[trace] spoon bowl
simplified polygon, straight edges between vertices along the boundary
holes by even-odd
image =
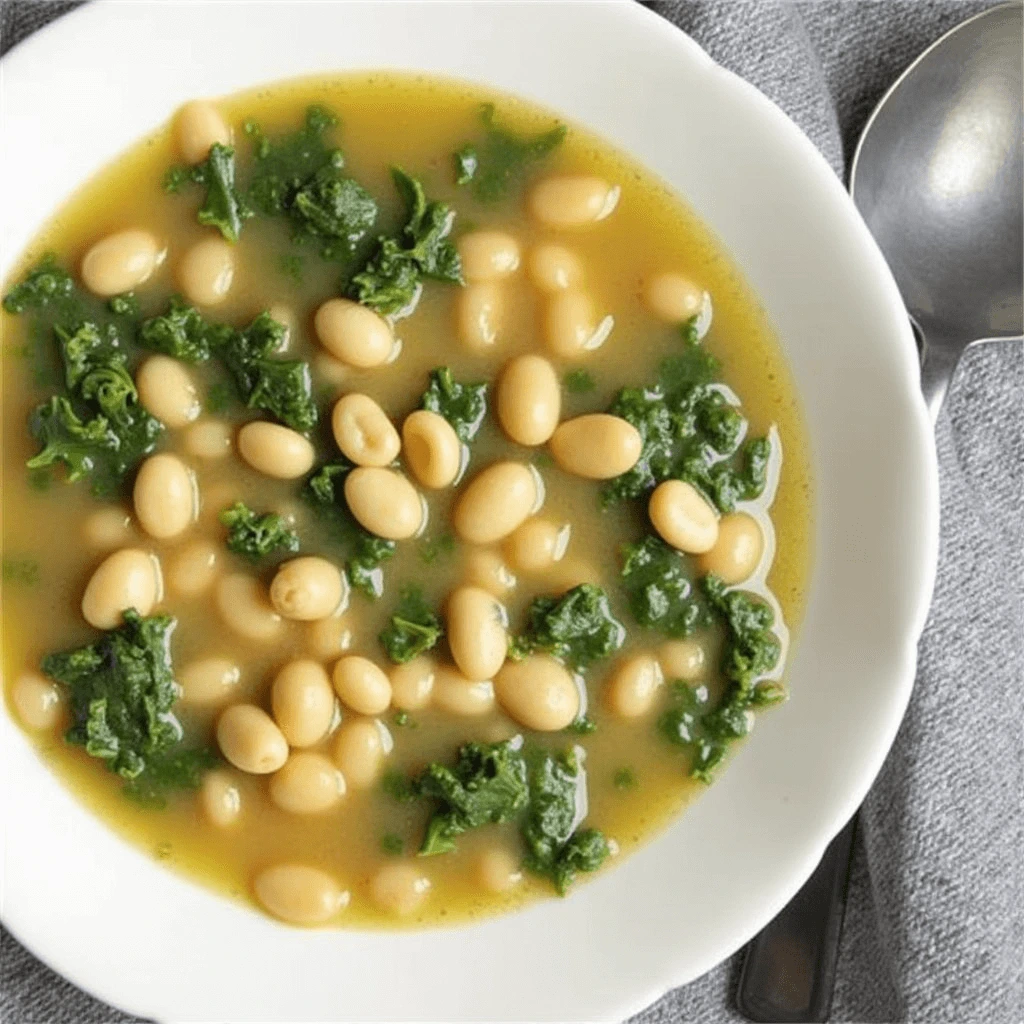
[[[973,341],[1021,337],[1024,236],[1024,94],[1022,88],[1022,47],[1024,43],[1024,7],[1015,2],[987,10],[947,33],[914,62],[881,100],[863,133],[853,161],[850,186],[853,198],[890,265],[910,314],[924,338],[923,389],[934,419],[961,353]]]

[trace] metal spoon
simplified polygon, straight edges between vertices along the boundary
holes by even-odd
[[[962,353],[970,345],[1024,335],[1024,89],[1022,70],[1024,8],[1014,3],[1001,5],[969,19],[937,41],[906,70],[880,102],[863,131],[851,168],[851,194],[890,265],[922,343],[921,387],[934,423]],[[737,1008],[750,1020],[765,1022],[825,1022],[830,1012],[856,817],[833,841],[813,875],[790,903],[748,946],[737,994]]]

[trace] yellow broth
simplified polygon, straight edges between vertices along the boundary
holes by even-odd
[[[744,586],[774,596],[783,621],[776,628],[785,642],[801,616],[809,557],[811,492],[805,431],[789,372],[762,310],[714,238],[675,195],[651,174],[588,132],[572,127],[563,145],[528,170],[531,179],[563,171],[598,175],[622,187],[615,213],[586,231],[552,232],[530,220],[518,188],[509,202],[484,206],[453,182],[452,152],[480,135],[479,103],[493,100],[502,125],[526,132],[550,128],[553,115],[474,87],[420,77],[376,74],[289,82],[219,101],[242,159],[249,150],[241,124],[254,118],[270,136],[298,128],[309,103],[323,103],[341,117],[333,137],[345,152],[346,168],[379,201],[385,230],[402,216],[388,170],[395,163],[423,180],[428,197],[450,203],[457,212],[455,233],[490,225],[513,233],[525,254],[536,241],[562,241],[579,255],[598,314],[615,316],[611,337],[581,363],[597,383],[586,395],[563,392],[563,416],[605,410],[619,388],[654,381],[659,360],[679,349],[679,330],[654,320],[641,301],[641,281],[654,272],[678,269],[711,294],[715,317],[704,343],[721,361],[723,379],[739,397],[753,436],[777,430],[774,499],[748,508],[776,538],[770,573]],[[194,793],[176,794],[164,810],[144,809],[122,796],[120,778],[61,737],[66,723],[32,737],[42,758],[104,821],[161,861],[243,902],[254,902],[251,879],[265,866],[290,860],[324,868],[352,895],[337,925],[385,926],[396,922],[370,898],[370,880],[383,863],[382,836],[401,836],[407,858],[417,849],[428,812],[424,802],[400,805],[376,787],[348,793],[337,807],[320,815],[288,814],[267,798],[268,777],[235,772],[244,810],[236,827],[220,829],[206,820]],[[446,364],[460,381],[493,380],[514,354],[545,351],[539,325],[543,299],[522,269],[503,283],[507,319],[494,355],[471,355],[457,341],[454,316],[458,287],[428,281],[414,314],[394,325],[403,346],[396,362],[371,370],[346,369],[326,359],[311,326],[316,307],[338,291],[338,266],[321,260],[313,248],[293,248],[283,219],[256,218],[246,223],[237,246],[235,280],[226,301],[203,314],[240,326],[276,303],[294,311],[288,356],[310,359],[325,439],[335,398],[351,390],[370,393],[397,424],[418,404],[431,370]],[[24,426],[31,411],[53,388],[35,383],[42,362],[28,335],[29,318],[3,314],[3,673],[8,688],[47,653],[89,642],[97,635],[81,618],[84,585],[108,550],[86,542],[82,523],[99,505],[85,482],[33,488],[24,465],[38,448]],[[169,125],[139,143],[84,186],[40,233],[5,287],[5,292],[48,250],[75,272],[89,246],[114,230],[142,226],[166,242],[169,256],[138,294],[147,315],[164,311],[178,253],[213,230],[195,222],[202,189],[167,196],[160,181],[178,157]],[[604,708],[601,693],[619,657],[595,664],[587,674],[588,713],[599,726],[593,734],[541,736],[547,747],[584,747],[589,789],[588,826],[599,827],[614,844],[607,868],[663,828],[704,786],[688,778],[686,756],[659,736],[653,724],[663,703],[638,720],[618,720]],[[505,438],[494,417],[492,387],[488,419],[472,446],[468,477],[498,458],[535,461],[547,487],[543,516],[573,527],[566,557],[545,574],[523,575],[505,603],[514,631],[533,597],[585,579],[607,589],[629,633],[621,655],[655,648],[664,638],[636,626],[616,594],[620,547],[647,530],[643,509],[633,502],[601,512],[596,482],[570,476]],[[292,657],[314,657],[330,669],[336,658],[311,645],[311,625],[285,621],[278,640],[264,645],[238,637],[222,623],[210,592],[181,598],[169,590],[157,608],[178,618],[172,649],[176,670],[198,657],[223,655],[243,668],[236,697],[270,709],[269,689],[276,670]],[[352,593],[335,652],[361,653],[389,668],[377,640],[405,583],[415,582],[437,610],[462,577],[465,545],[424,562],[421,543],[450,533],[448,515],[457,487],[427,493],[430,518],[422,538],[402,543],[384,568],[385,594],[376,603]],[[220,462],[182,454],[196,472],[202,504],[198,522],[181,537],[164,543],[146,537],[133,520],[130,543],[158,553],[166,568],[176,551],[203,535],[215,541],[223,571],[255,572],[268,584],[278,557],[256,567],[227,551],[217,513],[234,501],[293,513],[301,537],[311,512],[297,499],[301,481],[275,481],[253,471],[233,453]],[[529,876],[503,894],[488,893],[480,883],[477,859],[486,848],[520,849],[514,824],[478,828],[457,839],[457,852],[416,862],[431,882],[430,895],[404,923],[435,925],[504,910],[552,892],[549,882]],[[498,709],[480,718],[456,718],[434,709],[411,714],[414,725],[398,726],[391,711],[381,716],[394,742],[385,769],[414,775],[433,759],[451,763],[461,742],[500,739],[522,731]],[[212,740],[216,710],[176,709],[190,735]],[[167,430],[160,449],[182,452],[181,431]],[[188,367],[204,401],[208,367]],[[636,777],[634,788],[615,786],[616,773],[628,767]],[[288,251],[302,258],[298,277],[281,263]],[[20,565],[38,565],[38,583],[27,582]],[[338,457],[333,442],[320,445],[319,460]],[[236,404],[233,422],[253,415]],[[575,365],[555,360],[560,376]],[[313,749],[331,752],[330,737]],[[131,516],[130,494],[120,507]]]

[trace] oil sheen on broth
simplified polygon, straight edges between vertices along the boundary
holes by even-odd
[[[102,498],[92,495],[99,469],[70,484],[65,467],[26,471],[41,446],[25,425],[51,394],[68,396],[84,421],[100,401],[66,376],[49,307],[3,313],[3,668],[8,706],[49,764],[99,816],[164,863],[294,923],[350,926],[433,925],[512,908],[607,867],[661,829],[706,783],[733,736],[748,731],[756,706],[778,701],[790,634],[801,614],[809,550],[811,497],[805,434],[789,373],[758,305],[710,234],[657,179],[585,131],[552,132],[555,116],[463,84],[378,74],[290,83],[190,108],[81,188],[37,238],[4,289],[6,295],[50,252],[92,304],[77,320],[110,319],[107,296],[132,290],[138,305],[114,320],[143,404],[165,428]],[[183,741],[163,736],[167,750],[207,750],[166,792],[125,780],[141,767],[91,719],[90,750],[69,741],[71,687],[90,695],[100,671],[41,659],[109,638],[128,602],[144,616],[173,616],[170,646]],[[242,330],[268,310],[276,351],[259,359],[307,361],[320,422],[310,430],[302,408],[241,399],[255,393]],[[249,194],[256,153],[271,165],[317,104],[337,114],[336,126],[311,122],[322,153],[339,146],[345,166],[326,158],[319,191],[305,179],[263,198]],[[214,172],[210,143],[234,143],[238,191],[249,206],[283,205],[278,217],[256,210],[232,244],[217,227],[232,211],[196,219]],[[413,310],[379,316],[351,298],[386,309],[381,273],[360,293],[350,278],[380,256],[378,235],[396,238],[417,296]],[[155,328],[131,344],[139,321],[166,316],[171,294],[182,294],[215,353],[204,362],[181,360]],[[427,199],[447,206],[416,261],[393,165],[422,183]],[[357,216],[359,194],[336,184],[351,177],[378,203],[377,220],[354,246],[315,219],[326,210]],[[486,415],[472,439],[475,392],[450,395],[442,367],[456,384],[486,383]],[[230,535],[277,547],[261,557],[231,552],[222,512],[235,508]],[[191,163],[204,168],[205,183],[179,179],[175,195],[161,187],[169,168]],[[378,563],[380,542],[353,527],[346,501],[363,525],[394,538],[392,556]],[[539,825],[544,802],[563,816],[554,833]],[[664,359],[676,360],[661,392],[652,392]],[[297,190],[321,206],[296,214]],[[148,234],[106,244],[95,243],[130,229]],[[707,352],[720,361],[709,387]]]

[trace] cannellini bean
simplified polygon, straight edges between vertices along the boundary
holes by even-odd
[[[355,790],[367,789],[374,785],[380,776],[386,754],[390,748],[390,737],[382,723],[370,718],[349,718],[344,721],[337,731],[332,753],[335,764],[339,767],[349,787]]]
[[[592,300],[587,293],[577,290],[569,290],[553,295],[547,302],[543,319],[544,336],[549,351],[562,359],[571,360],[584,357],[601,347],[607,339],[615,323],[610,315],[599,320],[595,313]]]
[[[528,208],[531,215],[546,227],[560,229],[571,229],[589,226],[609,216],[617,204],[620,192],[619,188],[598,177],[581,175],[558,175],[541,179],[531,190],[528,197]]]
[[[697,284],[683,274],[674,272],[664,272],[652,276],[645,281],[643,288],[643,299],[649,311],[662,321],[669,323],[683,323],[701,312],[705,293]]]
[[[455,506],[453,520],[456,532],[463,540],[476,544],[490,544],[503,539],[529,517],[538,503],[538,486],[536,478],[528,465],[515,462],[499,462],[491,465],[476,475],[462,492]]]
[[[370,368],[382,365],[389,360],[394,344],[393,332],[389,323],[372,310],[348,299],[332,298],[319,307],[314,319],[315,332],[322,345],[336,358],[349,365],[360,368]]]
[[[508,437],[517,443],[528,446],[540,445],[548,441],[558,425],[561,407],[561,391],[555,369],[547,359],[536,355],[523,355],[512,360],[504,370],[498,383],[496,408],[499,421]]]
[[[207,460],[219,459],[228,455],[231,449],[231,426],[220,420],[206,420],[194,424],[184,432],[184,445],[187,452],[195,457]]]
[[[237,780],[230,771],[217,769],[206,773],[203,778],[200,790],[200,803],[204,814],[209,822],[219,828],[228,828],[238,823],[242,810],[242,801],[241,790]]]
[[[87,288],[96,295],[110,297],[130,291],[142,284],[151,276],[161,258],[161,251],[156,238],[150,232],[138,229],[128,229],[111,235],[94,244],[88,251],[82,261],[81,276]]]
[[[181,698],[184,703],[195,705],[215,705],[224,703],[232,696],[241,679],[241,669],[233,660],[221,657],[209,657],[190,662],[179,672],[178,681],[182,688]]]
[[[113,629],[121,623],[123,610],[131,608],[143,616],[148,615],[161,596],[162,584],[159,563],[153,555],[138,548],[126,548],[109,555],[98,567],[88,582],[82,600],[82,614],[88,623],[98,629]]]
[[[546,583],[550,588],[551,593],[559,595],[585,583],[603,585],[603,575],[596,565],[584,560],[572,558],[568,558],[560,561],[553,566],[549,575],[546,579]]]
[[[178,536],[195,520],[198,509],[198,497],[194,474],[178,457],[167,453],[150,456],[144,461],[137,474],[133,491],[135,514],[142,528],[155,539],[167,539]]]
[[[222,577],[218,583],[216,593],[216,604],[222,618],[229,628],[246,639],[261,642],[270,642],[278,636],[283,624],[282,619],[269,602],[259,582],[244,572]]]
[[[701,678],[705,671],[706,655],[704,649],[695,639],[685,639],[665,642],[658,648],[658,659],[664,677],[669,680],[695,681]]]
[[[522,882],[523,874],[519,860],[511,851],[503,847],[493,846],[482,851],[477,862],[477,876],[482,887],[489,892],[498,893],[507,891]]]
[[[422,905],[432,887],[429,879],[415,864],[401,862],[386,865],[378,870],[372,880],[370,889],[373,900],[382,908],[398,916],[410,916]]]
[[[564,557],[571,534],[571,526],[567,523],[559,524],[540,517],[531,517],[515,530],[504,542],[504,550],[508,563],[518,573],[535,573],[545,571]]]
[[[492,681],[471,681],[454,669],[443,666],[436,668],[432,703],[446,713],[461,717],[477,717],[487,714],[493,710],[495,702],[495,693]]]
[[[748,579],[758,567],[764,550],[764,536],[758,521],[742,511],[723,515],[718,524],[718,537],[713,547],[698,559],[699,570],[705,574],[713,573],[728,585],[739,584]]]
[[[584,415],[562,422],[553,434],[550,443],[550,451],[557,464],[565,471],[581,477],[598,480],[611,479],[633,468],[641,454],[642,440],[636,428],[626,420],[609,414],[598,413]]]
[[[301,659],[287,663],[277,674],[273,682],[271,694],[273,717],[291,747],[300,748],[313,746],[326,736],[335,714],[335,697],[330,678],[321,664],[311,660]]]
[[[397,430],[377,402],[365,394],[351,393],[340,398],[335,405],[332,414],[332,427],[335,440],[342,453],[352,462],[359,466],[383,467],[388,465],[397,458],[402,445]]]
[[[392,690],[392,704],[400,710],[407,711],[421,710],[430,704],[433,690],[436,668],[433,659],[425,655],[421,655],[403,664],[397,665],[391,670],[390,679]]]
[[[353,367],[330,354],[326,351],[316,352],[312,359],[315,376],[322,379],[329,385],[333,387],[341,387],[353,373]]]
[[[27,728],[37,731],[51,730],[57,726],[64,716],[64,701],[61,691],[55,682],[35,672],[25,672],[17,678],[11,692],[12,703],[19,719]]]
[[[465,234],[458,239],[457,248],[460,256],[463,275],[466,282],[473,283],[500,280],[514,273],[520,265],[520,252],[518,243],[514,237],[506,232],[491,230],[480,230]]]
[[[417,534],[423,525],[424,511],[422,500],[412,484],[400,474],[390,469],[374,467],[358,467],[347,475],[344,485],[345,498],[353,516],[367,531],[393,541],[407,539]]]
[[[491,352],[498,340],[504,317],[504,298],[501,286],[491,281],[468,285],[459,290],[456,299],[456,312],[457,334],[463,346],[471,352],[481,354]]]
[[[236,704],[223,711],[218,720],[216,730],[217,741],[221,751],[227,760],[237,768],[251,774],[270,774],[283,766],[288,756],[288,745],[284,735],[266,712],[252,704]]]
[[[497,699],[508,715],[525,727],[542,731],[556,731],[565,728],[575,720],[580,710],[580,694],[575,680],[559,662],[547,655],[530,655],[520,661],[508,661],[496,676],[494,682]]]
[[[205,540],[195,540],[176,550],[170,555],[165,575],[168,588],[179,596],[194,597],[206,592],[213,584],[220,572],[222,556],[221,548],[212,542]]]
[[[376,664],[364,657],[356,655],[349,655],[341,658],[334,666],[333,677],[335,691],[345,705],[358,713],[370,716],[380,714],[390,706],[392,695],[390,682],[387,675]]]
[[[463,576],[466,583],[477,586],[489,591],[497,597],[503,597],[516,587],[517,579],[499,554],[492,549],[480,548],[470,548],[466,554],[463,565]]]
[[[277,612],[285,618],[303,621],[311,621],[330,617],[340,607],[345,590],[345,584],[340,570],[328,560],[315,556],[303,556],[285,562],[279,567],[270,587],[270,600]]]
[[[529,256],[527,271],[533,285],[542,292],[551,293],[579,288],[583,285],[584,273],[582,263],[577,255],[564,246],[554,243],[542,243],[534,247]]]
[[[491,680],[505,661],[508,643],[506,612],[490,592],[478,587],[460,587],[451,594],[447,606],[447,638],[453,659],[466,678],[474,681]]]
[[[179,152],[186,163],[196,164],[206,160],[213,144],[229,145],[231,140],[231,132],[225,120],[213,104],[205,100],[194,100],[187,103],[179,110],[175,122],[175,136]]]
[[[154,355],[146,359],[136,374],[136,381],[140,402],[147,411],[170,428],[181,428],[196,419],[202,411],[197,390],[189,372],[179,361],[163,355]]]
[[[83,522],[83,535],[86,542],[95,549],[107,550],[124,545],[134,538],[131,516],[120,506],[110,506],[89,514]]]
[[[328,618],[311,622],[307,631],[307,640],[310,651],[313,655],[324,660],[333,660],[350,648],[353,640],[353,634],[347,619],[338,614]]]
[[[639,654],[625,660],[616,670],[607,689],[607,698],[609,706],[614,713],[623,718],[633,718],[643,716],[651,711],[658,690],[664,682],[664,677],[658,660],[647,654]]]
[[[195,305],[210,306],[219,304],[225,300],[232,286],[235,270],[235,253],[231,243],[219,236],[204,238],[187,249],[177,267],[178,284],[186,298]]]
[[[281,425],[263,421],[255,421],[242,426],[238,434],[238,449],[242,457],[252,468],[265,475],[279,479],[295,479],[306,474],[313,466],[315,454],[312,444],[299,433]]]
[[[719,524],[716,512],[703,496],[689,483],[678,480],[667,480],[656,487],[649,500],[648,511],[652,524],[664,541],[679,550],[691,554],[701,554],[709,551],[715,546],[719,532]]]
[[[458,477],[462,469],[463,459],[463,446],[453,427],[444,417],[432,411],[418,410],[406,417],[402,427],[405,460],[420,484],[429,489],[439,489],[451,485]]]
[[[316,814],[325,812],[338,804],[346,791],[345,779],[331,760],[321,754],[307,751],[300,751],[291,754],[286,762],[270,779],[269,790],[271,801],[282,810],[295,814]]]
[[[259,873],[254,880],[254,891],[261,905],[274,916],[288,923],[303,926],[323,924],[347,906],[351,894],[341,888],[332,876],[319,869],[300,864],[278,864]]]

